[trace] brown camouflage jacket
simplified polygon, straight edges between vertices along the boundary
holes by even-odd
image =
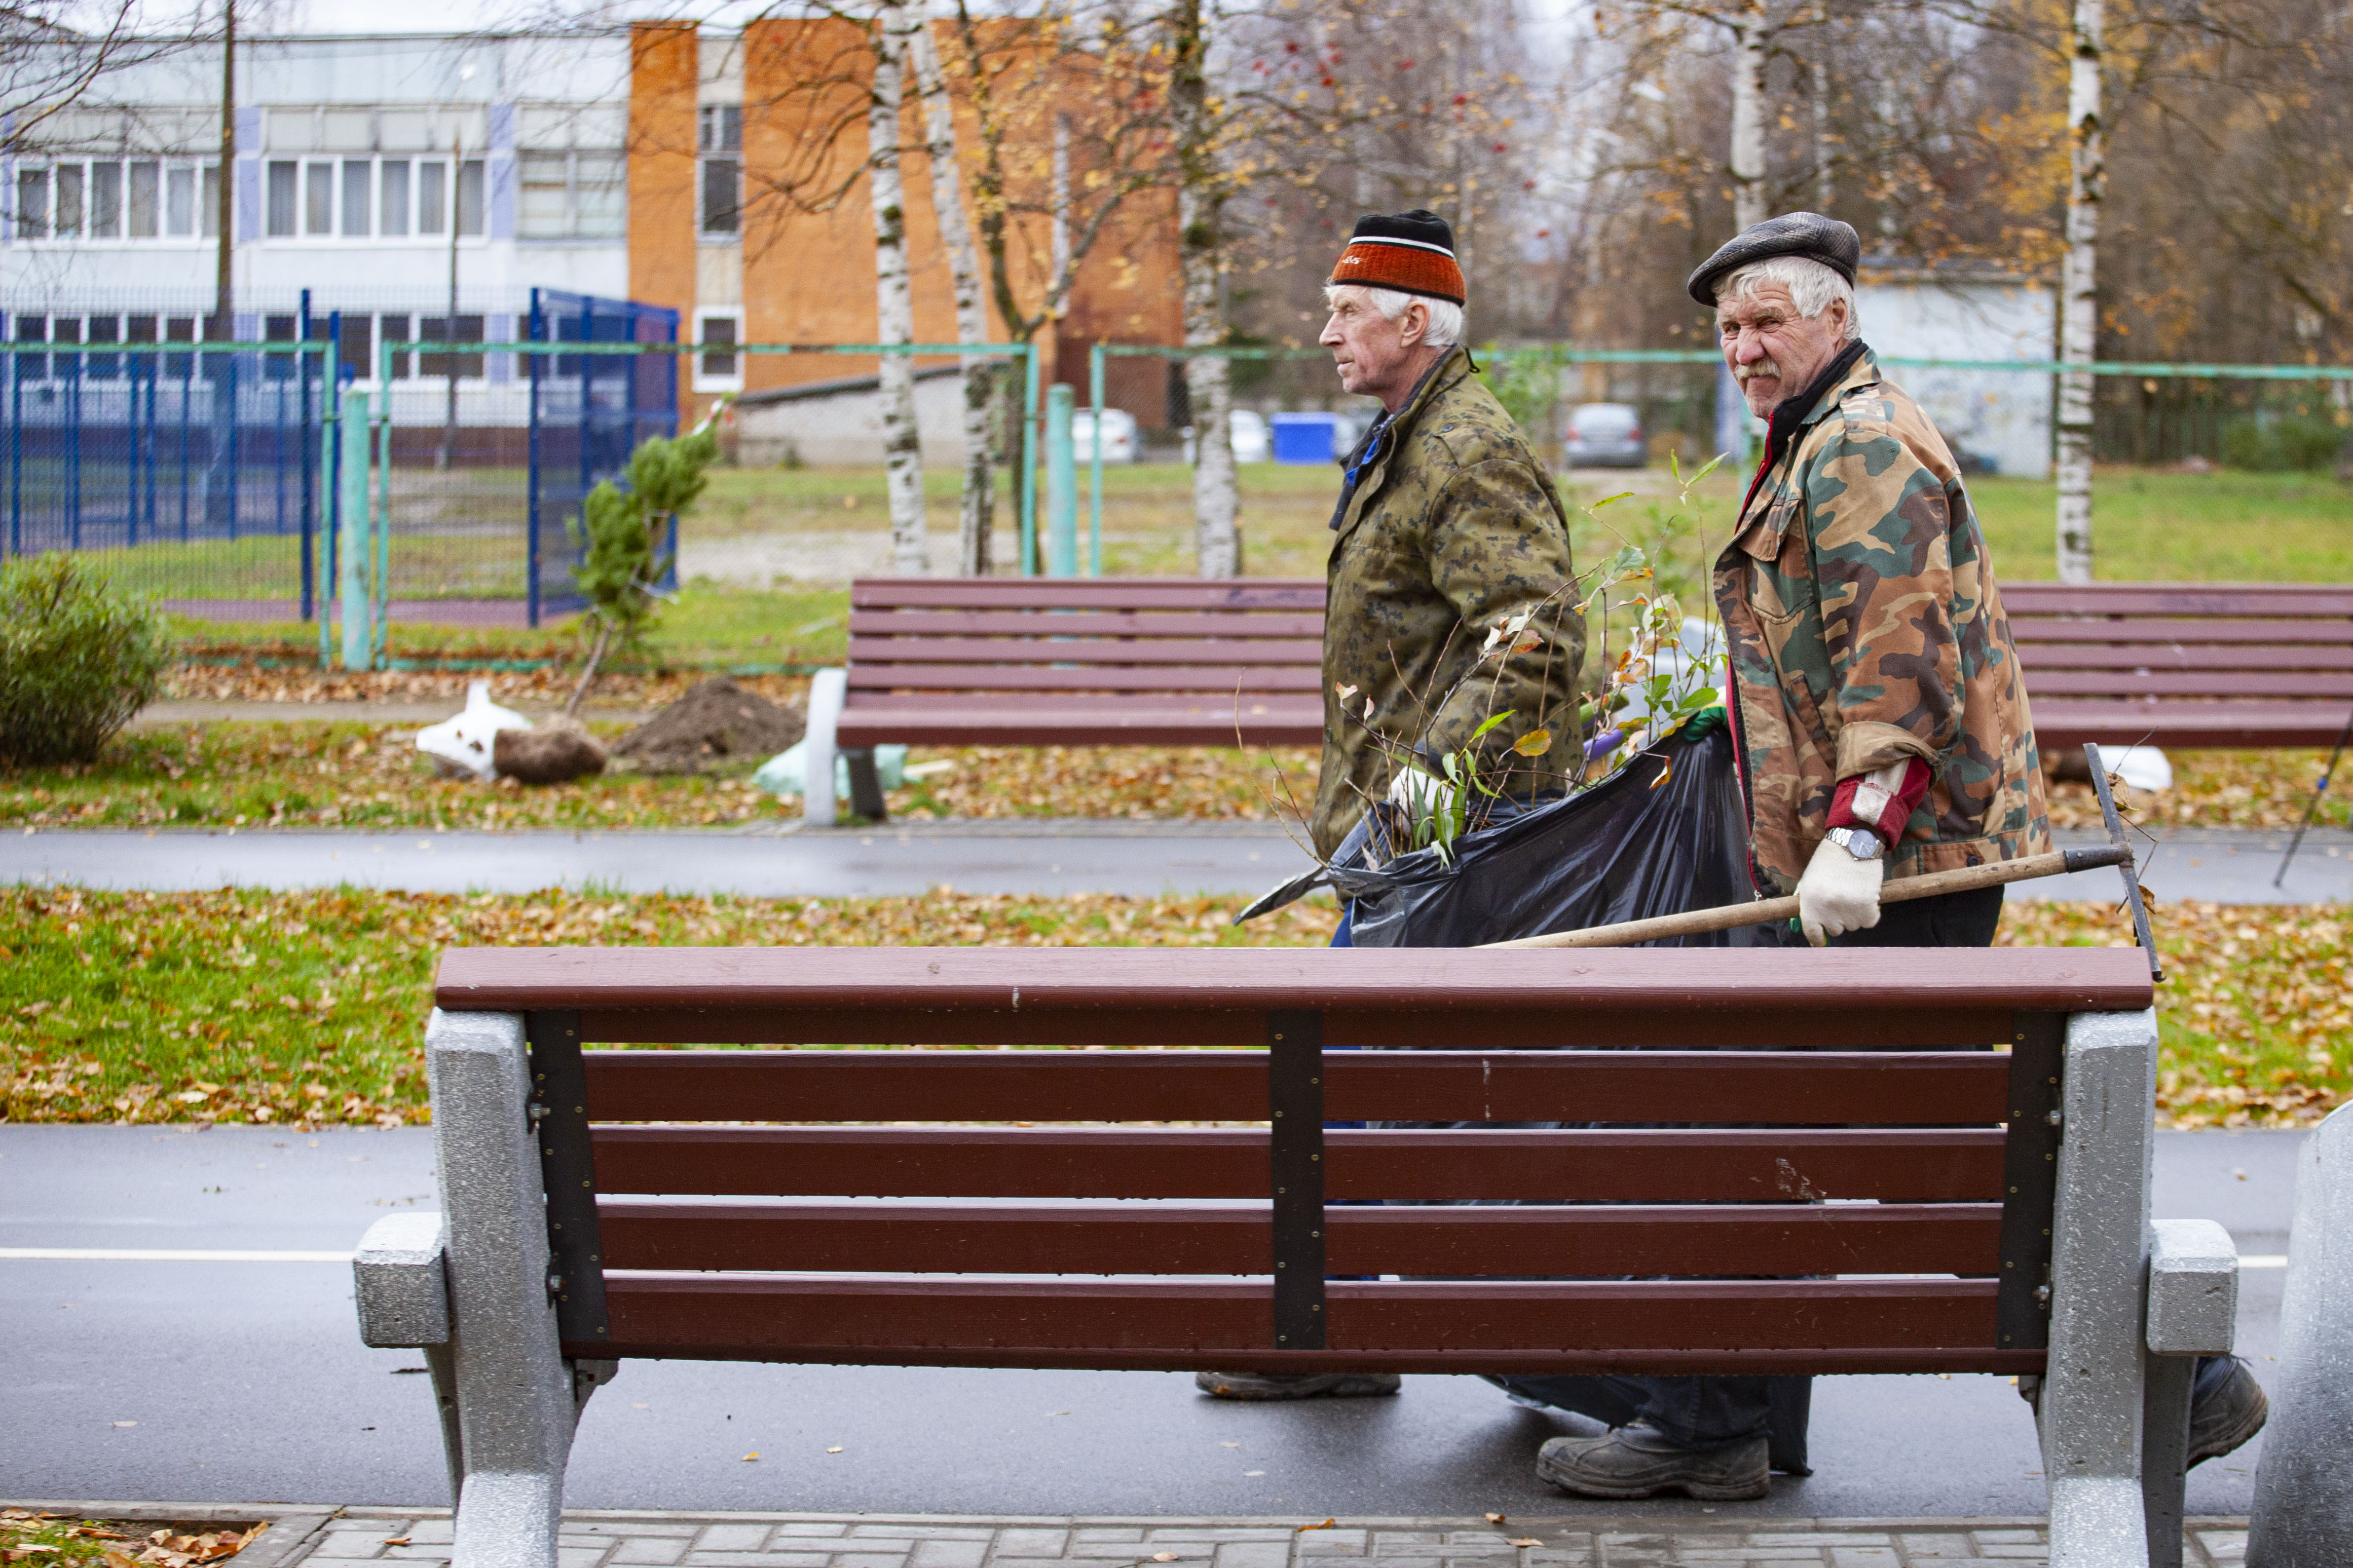
[[[1323,658],[1324,719],[1321,776],[1310,830],[1318,854],[1328,857],[1373,800],[1385,797],[1400,749],[1418,749],[1431,758],[1461,749],[1491,713],[1513,715],[1480,742],[1483,776],[1514,794],[1560,786],[1567,760],[1577,755],[1575,690],[1585,631],[1577,615],[1566,516],[1552,481],[1510,416],[1478,378],[1465,350],[1452,348],[1388,424],[1356,485],[1334,520]],[[1491,628],[1522,610],[1533,610],[1534,646],[1505,658],[1482,658]],[[1531,761],[1510,753],[1519,737],[1542,726],[1556,738],[1549,751]]]
[[[1788,444],[1754,485],[1714,576],[1715,595],[1729,635],[1736,728],[1750,818],[1753,865],[1760,886],[1791,891],[1822,836],[1837,782],[1917,756],[1934,771],[1931,785],[1887,860],[1891,879],[2048,851],[2050,843],[2043,787],[2026,692],[1984,539],[1948,447],[1916,404],[1884,376],[1867,348],[1807,405],[1777,411],[1775,442]]]

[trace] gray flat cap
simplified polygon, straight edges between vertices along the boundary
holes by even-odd
[[[1861,247],[1856,230],[1842,221],[1802,210],[1769,218],[1746,228],[1719,248],[1689,277],[1686,289],[1696,302],[1711,308],[1717,304],[1714,286],[1722,276],[1746,264],[1778,256],[1799,256],[1829,266],[1851,284],[1855,279]]]

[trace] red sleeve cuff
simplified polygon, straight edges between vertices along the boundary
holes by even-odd
[[[1924,799],[1933,775],[1928,764],[1915,757],[1904,763],[1900,784],[1891,792],[1886,783],[1895,771],[1893,767],[1841,780],[1836,786],[1826,826],[1832,827],[1854,826],[1871,829],[1891,848],[1901,841],[1910,816]]]

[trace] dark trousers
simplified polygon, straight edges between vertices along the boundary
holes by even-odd
[[[1492,1380],[1515,1394],[1589,1416],[1616,1427],[1639,1421],[1674,1443],[1694,1447],[1767,1436],[1775,1469],[1806,1474],[1806,1429],[1811,1378],[1799,1376],[1711,1376],[1660,1377],[1613,1375],[1609,1376],[1514,1376]],[[1883,906],[1878,925],[1832,938],[1836,947],[1981,947],[1990,945],[2000,921],[2004,889],[1998,887]],[[1781,944],[1801,945],[1802,936],[1783,931]]]

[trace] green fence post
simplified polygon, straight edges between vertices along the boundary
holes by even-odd
[[[1020,514],[1018,521],[1020,539],[1020,575],[1036,576],[1038,570],[1038,544],[1036,521],[1036,494],[1038,476],[1037,429],[1036,411],[1039,391],[1039,365],[1035,342],[1024,345],[1025,378],[1021,412],[1020,477]]]
[[[1102,574],[1102,520],[1103,469],[1103,458],[1105,364],[1104,344],[1098,341],[1090,347],[1090,404],[1092,441],[1089,520],[1087,576],[1099,577]]]
[[[1078,575],[1076,469],[1073,434],[1074,390],[1068,383],[1058,382],[1047,388],[1047,447],[1050,501],[1048,551],[1048,574],[1060,578]]]
[[[331,515],[337,518],[337,530],[319,527],[320,554],[318,585],[313,606],[318,620],[319,662],[322,671],[332,668],[333,654],[332,630],[328,584],[340,583],[339,567],[340,490],[336,463],[341,424],[337,404],[337,379],[331,374],[321,389],[321,483],[315,498],[322,524]]]
[[[343,667],[347,670],[364,669],[372,664],[374,647],[366,575],[371,558],[368,510],[369,493],[368,411],[366,395],[354,391],[343,393],[340,407],[341,468],[339,478],[340,530],[339,552]]]

